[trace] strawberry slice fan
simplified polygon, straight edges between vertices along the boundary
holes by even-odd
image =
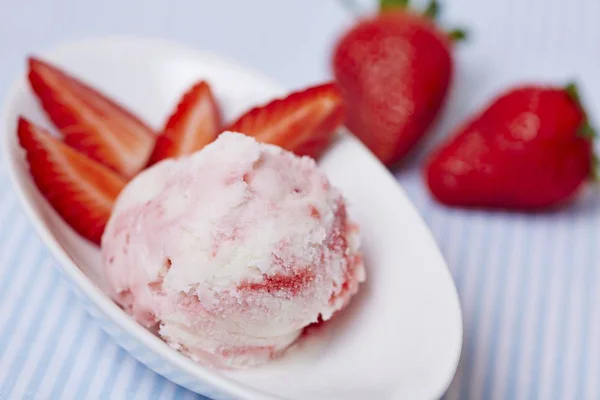
[[[342,36],[335,46],[332,61],[333,71],[347,107],[346,125],[387,167],[400,163],[426,134],[443,107],[451,82],[454,68],[453,51],[454,43],[465,38],[465,32],[461,30],[444,31],[436,21],[440,8],[437,1],[432,1],[423,12],[410,8],[408,0],[381,0],[379,14],[360,19],[358,23]],[[352,2],[344,3],[356,13],[356,8]]]
[[[164,159],[181,157],[195,152],[214,141],[223,128],[220,109],[208,82],[201,81],[192,86],[183,96],[161,133],[157,135],[143,122],[116,102],[57,67],[36,58],[30,58],[28,78],[31,86],[45,112],[60,132],[60,139],[21,117],[18,124],[18,134],[20,145],[25,151],[31,174],[40,192],[60,216],[79,234],[94,243],[99,244],[116,198],[127,182],[142,170]],[[337,87],[330,83],[309,88],[252,109],[241,116],[228,128],[254,137],[259,141],[277,145],[300,155],[319,156],[325,150],[344,117],[342,99]]]

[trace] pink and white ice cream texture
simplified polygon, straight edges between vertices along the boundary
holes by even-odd
[[[358,229],[347,217],[345,201],[311,158],[296,156],[275,146],[261,144],[242,134],[226,132],[203,150],[185,158],[165,161],[143,172],[130,182],[119,197],[102,239],[103,261],[113,299],[142,325],[154,331],[174,348],[200,363],[216,367],[237,368],[259,365],[278,356],[298,339],[304,328],[320,319],[327,320],[347,304],[366,276],[359,247]]]

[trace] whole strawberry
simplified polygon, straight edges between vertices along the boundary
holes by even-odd
[[[456,135],[433,156],[426,168],[427,183],[432,193],[440,202],[455,206],[532,210],[559,205],[569,200],[593,173],[594,160],[592,138],[594,133],[579,100],[575,85],[571,84],[564,88],[532,85],[512,89],[494,100],[488,107],[459,130]]]
[[[385,165],[392,165],[405,156],[425,133],[441,108],[449,87],[453,72],[453,62],[451,54],[453,40],[465,37],[461,31],[443,32],[434,22],[439,7],[434,0],[422,15],[410,9],[406,0],[381,0],[381,14],[360,22],[342,37],[335,49],[333,59],[333,70],[347,106],[346,126],[359,137]]]

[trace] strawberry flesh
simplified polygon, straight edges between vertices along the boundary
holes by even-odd
[[[125,181],[114,172],[93,160],[88,158],[62,142],[40,127],[36,126],[23,118],[20,118],[18,124],[18,136],[21,146],[25,149],[26,157],[33,180],[41,193],[64,220],[77,232],[82,236],[95,243],[100,244],[101,237],[111,212],[112,207],[117,196],[125,185]]]
[[[207,81],[201,81],[195,85],[183,96],[174,113],[170,116],[162,134],[157,138],[153,153],[150,158],[149,165],[152,165],[164,159],[173,158],[192,153],[199,150],[216,139],[222,124],[219,109]]]
[[[306,155],[316,158],[323,152],[330,142],[337,128],[341,125],[344,115],[343,103],[338,88],[334,84],[328,83],[290,94],[285,98],[275,100],[263,106],[251,109],[230,126],[227,130],[243,133],[252,137],[261,142],[277,145],[298,155]]]
[[[50,118],[63,135],[65,143],[115,171],[125,178],[131,178],[145,166],[154,145],[155,137],[151,129],[127,110],[94,89],[54,66],[35,58],[29,58],[29,81],[42,106]]]

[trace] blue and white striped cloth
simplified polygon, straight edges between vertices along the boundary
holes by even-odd
[[[461,362],[446,399],[600,399],[600,192],[592,188],[575,204],[553,213],[516,214],[453,210],[436,205],[425,192],[418,167],[423,158],[419,154],[397,176],[433,232],[454,276],[464,312],[465,336]],[[294,88],[325,77],[323,63],[335,34],[350,18],[335,1],[282,2],[278,0],[232,0],[214,1],[182,0],[187,7],[173,7],[163,0],[86,2],[29,0],[0,5],[0,52],[3,56],[0,78],[1,94],[8,88],[9,79],[21,69],[26,52],[70,38],[98,33],[133,32],[177,39],[239,59],[244,64],[255,67]],[[201,397],[175,385],[148,370],[116,345],[83,310],[22,212],[0,166],[0,399],[197,399]],[[457,78],[444,116],[421,154],[497,91],[519,80],[561,82],[573,77],[579,81],[590,115],[600,118],[600,1],[596,0],[446,0],[446,20],[468,25],[472,39],[458,49]],[[238,11],[235,23],[246,40],[214,34],[231,15],[231,8]],[[305,46],[295,46],[292,58],[289,43],[301,43]],[[248,47],[262,40],[270,46]],[[256,22],[245,16],[256,15]]]
[[[408,172],[400,177],[437,239],[453,273],[464,309],[465,337],[462,359],[454,381],[446,395],[446,399],[599,399],[600,345],[600,281],[599,259],[600,193],[587,194],[577,205],[556,213],[529,215],[450,210],[439,207],[428,197],[416,172]],[[163,399],[202,398],[157,375],[136,361],[114,343],[86,313],[58,271],[48,252],[34,233],[10,189],[4,170],[0,174],[0,377],[0,399],[60,399],[64,398],[143,399]]]
[[[0,178],[0,399],[83,399],[92,398],[115,399],[201,399],[204,398],[172,383],[146,368],[113,342],[86,312],[58,270],[48,251],[36,235],[17,202],[10,186],[6,172],[1,168]]]

